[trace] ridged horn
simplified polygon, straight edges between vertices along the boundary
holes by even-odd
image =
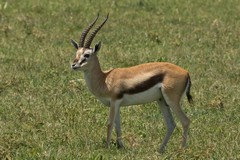
[[[96,22],[98,20],[99,14],[98,14],[94,21],[83,31],[81,36],[80,39],[79,43],[79,47],[83,47],[84,45],[84,41],[89,31],[93,26]]]
[[[84,47],[86,48],[90,48],[90,46],[92,42],[92,41],[96,35],[97,33],[102,27],[108,19],[109,15],[108,13],[104,21],[92,32],[87,41],[88,42],[86,42]]]

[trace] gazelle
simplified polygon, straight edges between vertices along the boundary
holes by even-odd
[[[75,40],[70,40],[76,49],[76,56],[71,67],[75,70],[83,71],[85,80],[88,87],[92,94],[93,94],[105,105],[109,107],[109,120],[107,128],[107,148],[110,144],[111,135],[114,124],[115,126],[117,137],[117,145],[120,149],[123,145],[121,138],[120,117],[120,106],[125,106],[148,103],[151,102],[156,101],[159,105],[167,126],[167,132],[163,141],[160,147],[160,152],[163,152],[176,126],[171,111],[172,109],[183,126],[182,146],[185,147],[187,140],[187,136],[190,123],[189,119],[182,110],[180,104],[180,100],[185,93],[190,103],[192,101],[192,97],[190,94],[191,80],[188,72],[180,67],[170,63],[164,62],[159,62],[147,63],[127,68],[117,68],[106,71],[102,71],[97,54],[101,47],[101,42],[97,43],[93,48],[90,48],[92,40],[108,19],[108,14],[104,21],[92,32],[85,44],[84,43],[86,35],[96,22],[99,16],[98,14],[96,18],[82,33],[78,44]]]

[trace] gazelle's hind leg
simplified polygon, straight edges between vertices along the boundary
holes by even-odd
[[[190,120],[189,119],[181,109],[180,106],[180,104],[179,104],[174,107],[173,108],[173,109],[176,114],[178,118],[181,122],[183,128],[182,143],[182,147],[186,147],[188,132],[190,124]]]
[[[164,98],[167,104],[171,107],[173,111],[176,115],[177,117],[180,121],[182,125],[183,129],[182,143],[182,147],[185,147],[186,145],[188,133],[188,130],[190,125],[190,121],[189,119],[182,110],[180,104],[181,97],[175,94],[170,94],[175,92],[172,92],[162,91],[163,95]]]
[[[161,111],[167,126],[167,131],[164,139],[160,147],[159,153],[163,153],[168,142],[176,126],[176,125],[173,118],[171,111],[169,107],[166,103],[166,102],[162,96],[162,99],[160,99],[157,101],[160,107],[160,109]]]

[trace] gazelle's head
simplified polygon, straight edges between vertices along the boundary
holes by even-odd
[[[82,33],[79,43],[75,42],[77,41],[71,40],[71,41],[73,45],[77,50],[76,52],[76,56],[71,66],[73,70],[81,70],[83,71],[87,69],[89,65],[91,65],[93,57],[96,56],[97,52],[100,50],[101,46],[101,42],[99,42],[92,48],[90,48],[91,43],[94,38],[99,30],[100,30],[107,20],[108,18],[108,14],[107,16],[103,22],[92,32],[88,39],[86,43],[84,44],[85,39],[89,31],[93,26],[96,22],[99,16],[98,14],[96,18]]]

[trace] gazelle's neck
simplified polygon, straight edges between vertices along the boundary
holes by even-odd
[[[87,85],[89,89],[95,96],[99,97],[104,96],[106,89],[106,82],[105,84],[106,75],[101,69],[99,61],[97,56],[91,58],[94,58],[91,65],[88,69],[89,70],[84,71],[84,77]]]

